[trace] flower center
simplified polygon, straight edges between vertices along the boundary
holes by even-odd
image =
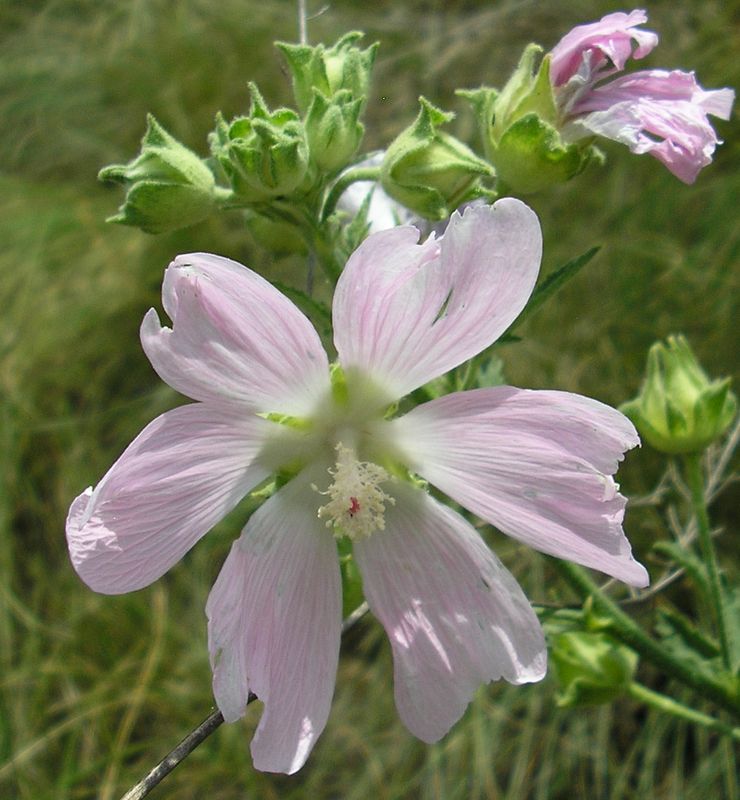
[[[377,530],[385,530],[385,503],[395,505],[395,499],[383,491],[379,484],[393,479],[389,473],[377,464],[357,460],[354,451],[340,443],[336,446],[337,460],[335,468],[327,470],[334,480],[325,492],[312,485],[313,489],[331,499],[318,509],[318,517],[326,520],[326,528],[334,528],[334,535],[338,538],[346,534],[352,540],[369,536]]]

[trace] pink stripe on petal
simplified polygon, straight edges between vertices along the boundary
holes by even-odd
[[[563,392],[518,390],[508,386],[452,394],[419,406],[392,424],[395,429],[390,436],[403,453],[409,466],[466,508],[508,534],[541,551],[597,569],[634,586],[646,586],[649,578],[644,567],[632,558],[631,549],[621,525],[626,501],[611,478],[624,452],[639,443],[634,427],[620,412],[588,398]]]
[[[66,530],[71,560],[80,576],[93,590],[108,594],[117,594],[142,588],[157,579],[179,560],[198,540],[230,511],[245,495],[268,475],[268,470],[254,462],[271,424],[257,417],[246,417],[200,404],[191,404],[165,413],[149,424],[129,446],[94,489],[89,488],[72,503],[67,520]]]
[[[326,473],[316,469],[311,476],[303,472],[256,511],[233,547],[209,596],[206,610],[209,620],[209,642],[216,700],[227,722],[241,718],[250,690],[264,703],[264,710],[251,747],[255,767],[261,771],[293,773],[303,765],[328,719],[335,682],[341,631],[341,582],[334,538],[316,515],[320,498],[309,484]]]
[[[163,287],[163,306],[173,322],[172,328],[162,327],[154,309],[147,312],[141,327],[142,345],[155,370],[172,387],[192,399],[244,406],[259,412],[277,412],[300,416],[309,414],[328,392],[328,360],[315,329],[295,305],[259,275],[234,261],[210,254],[196,253],[177,257],[166,270]]]
[[[506,198],[491,206],[468,207],[462,215],[455,212],[442,239],[417,245],[415,228],[404,227],[381,232],[369,237],[352,255],[338,283],[334,300],[335,343],[343,369],[368,374],[386,393],[389,400],[398,398],[479,353],[503,333],[524,307],[536,282],[541,256],[541,233],[536,214],[518,199]]]
[[[461,516],[418,489],[403,483],[393,490],[398,502],[386,511],[386,529],[355,543],[354,551],[370,607],[386,629],[393,650],[395,702],[402,720],[413,734],[428,743],[439,740],[462,715],[478,686],[502,678],[517,684],[541,680],[546,670],[546,648],[539,622],[517,582],[492,553],[474,529]]]

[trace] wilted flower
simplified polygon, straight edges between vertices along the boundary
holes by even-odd
[[[633,153],[649,153],[662,162],[673,174],[686,183],[693,183],[699,171],[711,162],[716,145],[720,142],[708,119],[709,114],[728,120],[734,99],[734,91],[728,88],[708,91],[699,86],[693,72],[654,70],[639,71],[605,82],[607,78],[623,70],[630,56],[641,60],[659,43],[657,34],[636,27],[648,20],[643,9],[628,13],[618,12],[607,15],[597,22],[576,27],[558,42],[550,54],[550,76],[558,108],[564,120],[561,131],[565,140],[573,141],[596,134],[626,144]]]
[[[537,216],[519,200],[509,199],[454,215],[443,237],[417,244],[417,231],[408,225],[371,235],[350,258],[337,284],[332,311],[338,364],[331,368],[315,329],[290,301],[256,273],[230,260],[202,253],[177,257],[164,274],[163,305],[174,326],[162,327],[153,308],[145,317],[140,332],[145,351],[162,380],[197,402],[166,412],[145,428],[93,490],[89,488],[72,503],[66,526],[71,556],[79,575],[95,590],[112,594],[138,589],[159,578],[250,491],[278,471],[280,488],[253,514],[227,558],[206,604],[215,698],[227,722],[242,717],[250,690],[264,702],[264,711],[251,746],[257,769],[291,773],[300,768],[328,720],[340,643],[341,585],[335,537],[349,537],[371,609],[386,629],[393,649],[396,705],[406,726],[425,742],[439,740],[462,714],[479,684],[501,678],[519,684],[543,678],[547,651],[538,620],[518,585],[467,520],[420,487],[419,475],[481,518],[534,548],[596,568],[638,587],[647,584],[646,570],[633,559],[621,526],[625,503],[612,476],[624,451],[639,441],[631,423],[615,409],[576,394],[499,387],[449,394],[393,418],[396,400],[482,351],[507,329],[526,303],[540,270],[541,238]]]

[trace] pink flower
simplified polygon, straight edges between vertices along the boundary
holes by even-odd
[[[630,55],[639,60],[649,54],[658,42],[657,34],[635,27],[647,21],[647,14],[640,9],[627,14],[620,12],[607,15],[598,22],[576,27],[553,48],[551,55],[550,76],[559,110],[565,122],[562,132],[566,139],[572,141],[596,134],[626,144],[633,153],[649,153],[662,162],[673,174],[686,183],[693,183],[700,170],[711,162],[716,145],[720,142],[708,119],[709,114],[728,120],[734,100],[734,91],[728,88],[706,91],[697,83],[693,72],[654,70],[639,71],[604,83],[605,78],[623,70]]]
[[[73,566],[92,589],[111,594],[139,589],[160,577],[244,496],[279,468],[293,476],[252,515],[229,555],[206,603],[215,698],[227,722],[242,717],[250,690],[265,703],[251,749],[257,769],[291,773],[300,768],[327,722],[338,660],[341,617],[341,586],[335,536],[349,536],[371,609],[387,631],[393,651],[396,707],[409,730],[427,743],[440,739],[463,713],[478,685],[501,677],[517,685],[544,677],[547,651],[538,620],[517,583],[466,520],[409,479],[410,469],[483,519],[537,549],[593,567],[636,586],[647,585],[647,571],[633,559],[621,526],[625,502],[612,478],[624,451],[639,442],[632,424],[616,410],[576,394],[500,387],[450,394],[388,419],[395,401],[488,347],[520,313],[537,281],[542,237],[536,215],[520,201],[508,199],[453,215],[444,237],[417,244],[417,231],[409,225],[373,234],[352,255],[339,281],[332,306],[338,366],[332,370],[314,327],[289,300],[254,272],[230,260],[207,254],[180,255],[165,272],[162,303],[174,326],[162,327],[154,310],[148,312],[141,327],[142,346],[162,379],[197,402],[163,414],[144,429],[99,483],[73,501],[66,525]]]

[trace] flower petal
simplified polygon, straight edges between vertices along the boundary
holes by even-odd
[[[452,394],[419,406],[393,423],[388,437],[401,449],[404,460],[422,476],[472,512],[508,534],[541,551],[600,570],[634,586],[646,586],[649,578],[643,566],[634,560],[621,525],[626,501],[611,477],[626,450],[639,443],[633,425],[619,412],[594,400],[565,392],[520,390],[509,386]]]
[[[315,329],[295,305],[259,275],[234,261],[210,254],[194,253],[177,257],[166,270],[163,287],[163,306],[173,322],[172,329],[161,326],[156,312],[151,308],[141,326],[142,345],[155,370],[172,387],[193,399],[239,405],[260,412],[276,412],[299,416],[308,415],[328,392],[328,360]]]
[[[502,678],[517,684],[541,680],[546,670],[546,648],[539,622],[520,587],[467,521],[420,490],[404,484],[393,490],[398,503],[386,511],[386,529],[355,543],[354,554],[362,574],[366,599],[388,634],[393,651],[395,700],[400,716],[411,732],[426,742],[438,741],[462,715],[479,685]]]
[[[373,234],[351,256],[337,286],[333,307],[336,348],[344,370],[365,373],[386,391],[388,400],[396,399],[477,354],[504,332],[526,304],[536,281],[541,257],[541,233],[536,214],[519,200],[506,198],[491,206],[474,206],[453,215],[441,240],[430,239],[420,245],[415,244],[417,231],[407,226]]]
[[[553,86],[561,86],[577,73],[584,62],[588,63],[591,75],[599,71],[601,77],[615,71],[622,71],[630,56],[639,59],[647,55],[658,44],[658,36],[654,32],[637,29],[636,26],[646,22],[648,17],[643,10],[638,9],[629,13],[617,12],[606,15],[597,22],[575,27],[555,45],[551,52],[550,78]],[[611,62],[612,68],[603,69],[607,59]],[[633,41],[638,45],[633,53]]]
[[[203,535],[229,512],[250,490],[267,476],[268,470],[254,461],[271,424],[257,417],[247,417],[200,404],[191,404],[169,411],[152,421],[129,446],[94,489],[89,488],[72,503],[66,525],[68,544],[73,565],[83,580],[94,590],[108,594],[117,594],[142,588],[157,579],[181,558]]]
[[[253,691],[265,706],[251,749],[256,769],[290,774],[300,769],[325,726],[329,714],[338,661],[341,627],[341,582],[334,538],[317,517],[318,494],[310,487],[311,477],[303,472],[253,514],[239,539],[235,542],[208,599],[209,647],[214,677],[214,695],[226,721],[234,721],[243,715],[249,691]]]

